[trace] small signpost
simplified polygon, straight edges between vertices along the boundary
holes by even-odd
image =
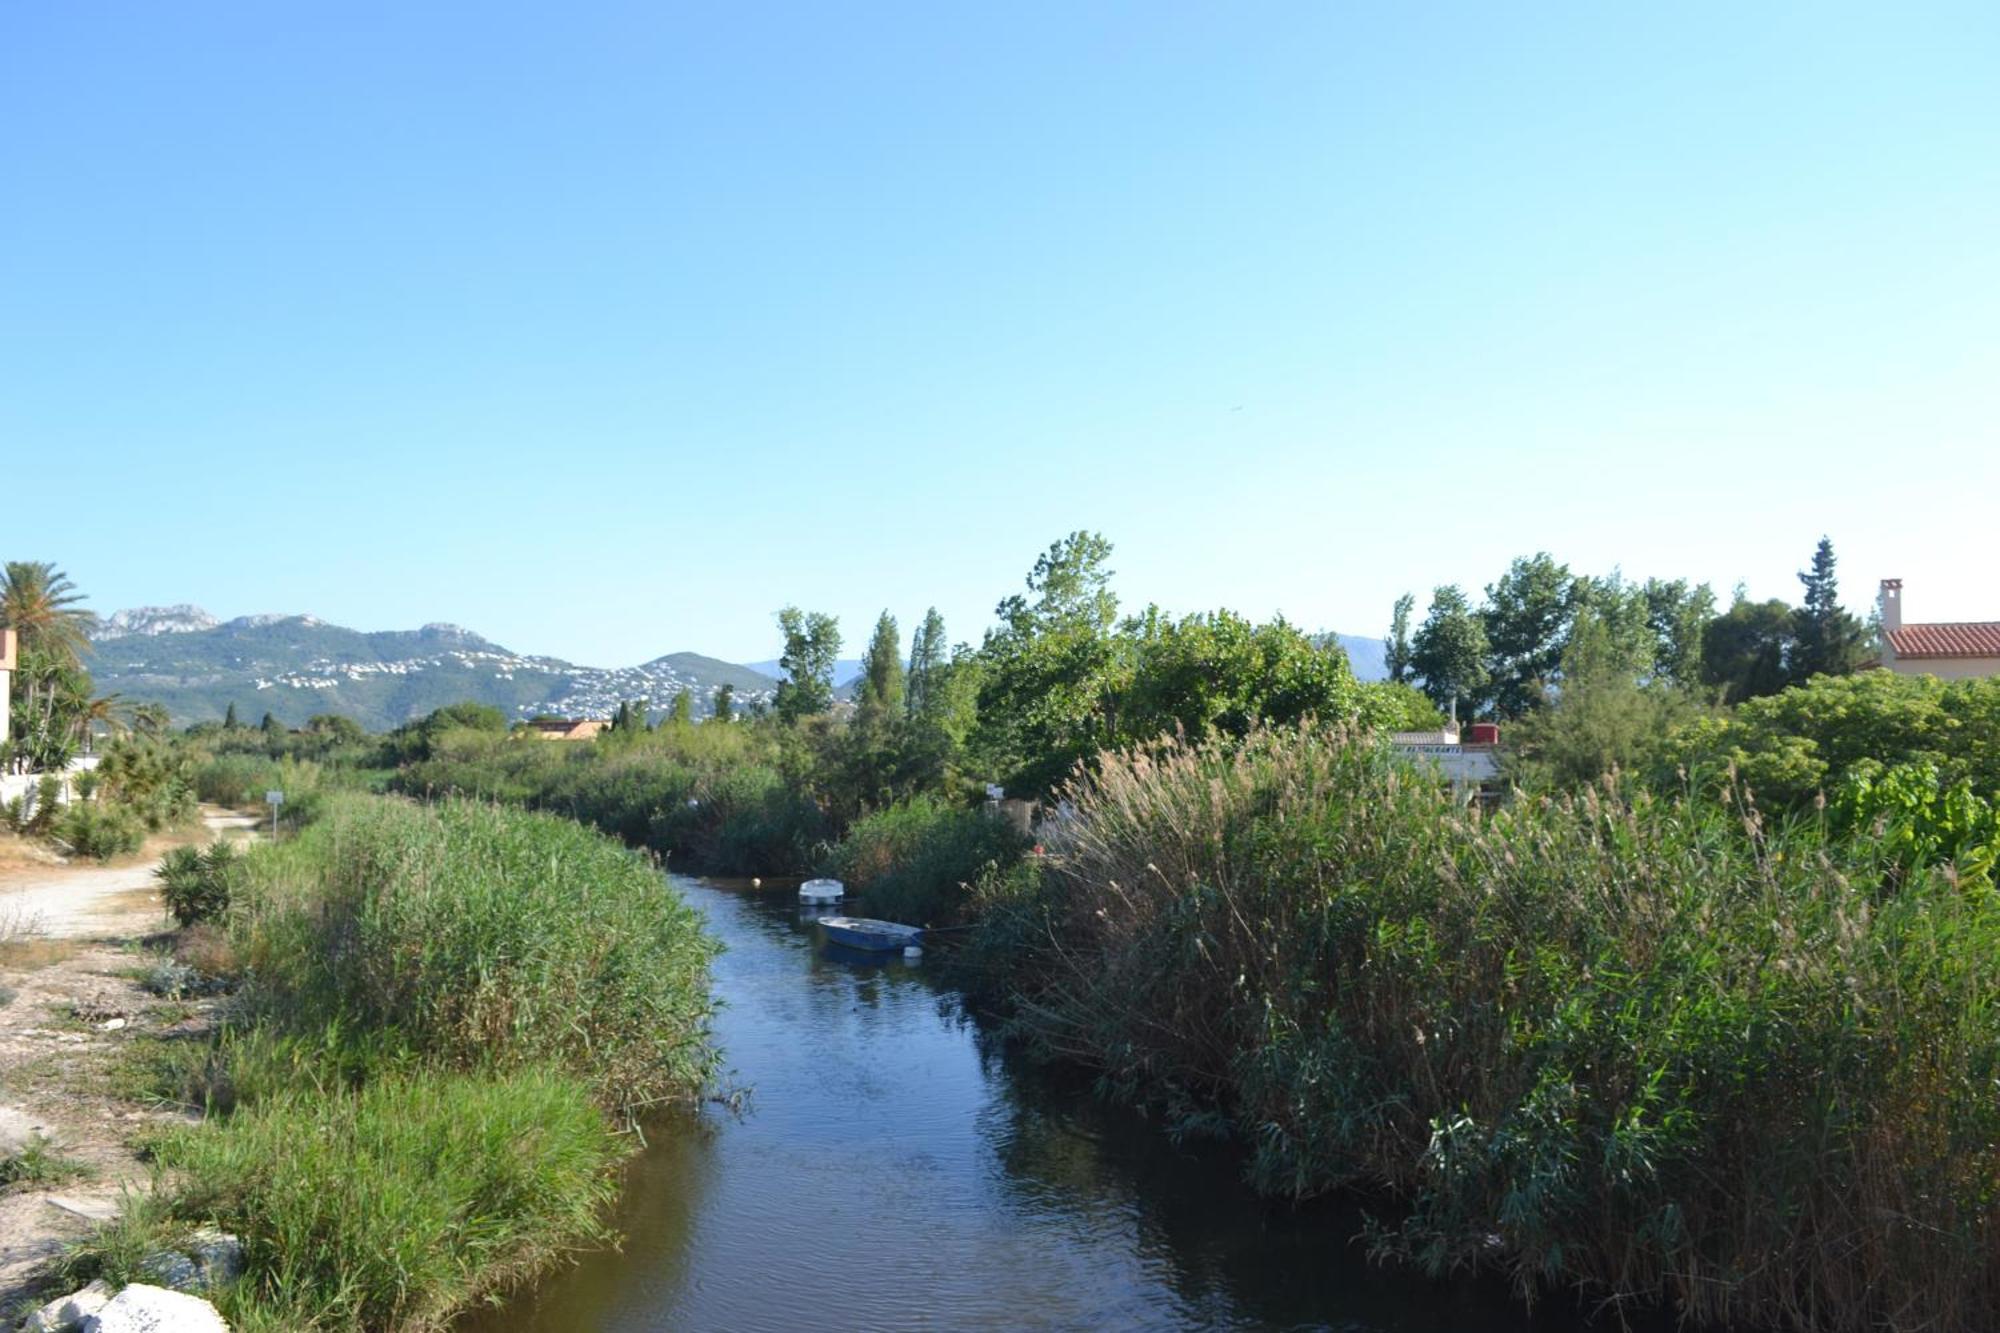
[[[272,827],[272,835],[274,842],[277,838],[279,809],[285,799],[282,790],[272,789],[265,792],[265,802],[271,807]]]

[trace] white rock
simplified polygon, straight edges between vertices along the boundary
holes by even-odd
[[[22,1333],[74,1333],[86,1318],[100,1310],[112,1297],[113,1291],[109,1284],[100,1279],[79,1290],[49,1302],[27,1317],[22,1326]]]
[[[103,1031],[117,1031],[123,1029],[127,1024],[127,1019],[120,1017],[108,1020],[100,1025]]]
[[[135,1282],[124,1288],[99,1311],[84,1320],[80,1333],[229,1333],[228,1326],[214,1306],[198,1297]]]

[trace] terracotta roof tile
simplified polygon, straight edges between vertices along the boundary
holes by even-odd
[[[2000,622],[1962,622],[1906,625],[1887,633],[1897,658],[2000,657]]]

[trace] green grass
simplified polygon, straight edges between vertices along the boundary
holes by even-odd
[[[161,1175],[153,1197],[100,1238],[72,1275],[132,1280],[144,1255],[199,1225],[217,1225],[244,1240],[248,1277],[214,1299],[237,1329],[420,1330],[442,1327],[453,1313],[526,1278],[578,1248],[610,1239],[603,1212],[616,1191],[616,1167],[628,1148],[581,1084],[559,1071],[524,1069],[503,1075],[470,1076],[421,1070],[377,1078],[356,1091],[308,1084],[268,1093],[220,1122],[172,1131],[152,1144]]]
[[[242,1283],[214,1298],[241,1333],[275,1330],[430,1330],[580,1247],[605,1243],[618,1163],[637,1141],[618,1127],[649,1104],[699,1095],[716,1064],[709,1036],[711,940],[652,862],[562,818],[453,801],[427,808],[400,799],[332,793],[312,826],[287,843],[259,846],[244,859],[223,920],[232,964],[244,977],[229,1024],[214,1040],[133,1040],[111,1077],[136,1099],[205,1112],[205,1123],[163,1134],[150,1145],[159,1173],[152,1195],[75,1257],[67,1276],[129,1278],[143,1254],[195,1227],[215,1224],[244,1238],[248,1271]]]
[[[1308,730],[1114,757],[1070,793],[1076,814],[1048,834],[1048,855],[982,886],[980,926],[961,973],[1004,1006],[1011,1032],[1045,1055],[1098,1067],[1111,1089],[1165,1106],[1184,1131],[1225,1129],[1251,1146],[1253,1179],[1272,1193],[1303,1196],[1354,1184],[1400,1197],[1404,1217],[1375,1231],[1375,1251],[1434,1271],[1499,1266],[1525,1290],[1561,1286],[1637,1304],[1666,1299],[1696,1321],[1839,1331],[1916,1326],[1951,1333],[2000,1327],[2000,1004],[2000,895],[1933,870],[1898,880],[1879,841],[1830,839],[1816,822],[1770,825],[1751,804],[1660,800],[1602,788],[1480,817],[1370,745]]]
[[[1017,861],[1028,841],[1007,823],[984,812],[953,807],[932,798],[917,798],[855,820],[832,856],[832,869],[852,890],[867,895],[867,910],[874,915],[916,924],[943,925],[959,922],[966,912],[970,884]]]
[[[287,1030],[391,1033],[428,1060],[453,1068],[563,1067],[589,1081],[607,1105],[626,1111],[694,1093],[712,1072],[708,963],[715,949],[696,916],[648,859],[566,819],[464,802],[425,807],[379,797],[338,796],[318,823],[294,840],[253,854],[229,924],[236,953],[255,982],[243,995],[248,1010]]]
[[[96,1169],[88,1163],[62,1153],[42,1135],[34,1134],[20,1149],[0,1157],[0,1194],[16,1189],[37,1188],[90,1178],[96,1175]]]

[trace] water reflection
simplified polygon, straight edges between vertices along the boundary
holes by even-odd
[[[1297,1209],[1260,1200],[1240,1185],[1239,1163],[1224,1149],[1178,1146],[1134,1115],[1095,1103],[1076,1082],[1039,1074],[999,1054],[923,968],[828,946],[790,891],[681,882],[729,947],[715,973],[726,1006],[717,1024],[737,1081],[752,1089],[741,1119],[713,1107],[654,1123],[620,1205],[623,1251],[591,1256],[505,1308],[465,1322],[466,1333],[506,1330],[831,1329],[1177,1328],[1486,1331],[1573,1328],[1572,1319],[1525,1316],[1492,1284],[1434,1284],[1370,1266],[1352,1243],[1359,1215],[1331,1205]]]

